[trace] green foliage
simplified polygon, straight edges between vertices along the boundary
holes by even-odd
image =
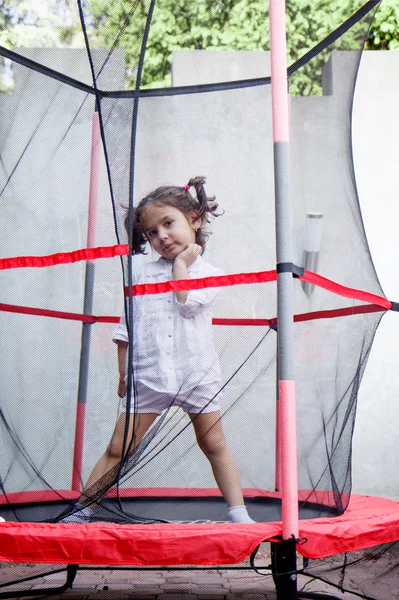
[[[141,84],[148,87],[170,85],[171,79],[171,71],[172,53],[175,48],[200,49],[220,47],[220,35],[227,22],[232,7],[236,4],[238,0],[205,0],[201,2],[190,0],[158,0],[155,7],[146,52],[145,68]],[[140,46],[150,2],[146,0],[132,2],[128,0],[115,0],[112,4],[107,0],[91,0],[89,4],[90,18],[93,25],[90,31],[90,39],[95,47],[104,46],[112,48],[114,44],[125,49],[129,75],[129,88],[134,85],[140,51]]]
[[[356,0],[319,0],[315,3],[311,0],[287,0],[287,44],[288,64],[293,64],[352,16],[365,2]],[[313,59],[290,77],[290,94],[295,95],[318,95],[322,93],[321,83],[323,66],[328,60],[333,50],[360,50],[363,46],[364,41],[367,34],[369,22],[367,20],[358,22],[341,37],[324,51],[315,55]],[[300,11],[297,10],[300,3]]]
[[[399,5],[398,0],[383,0],[370,30],[366,46],[367,49],[380,50],[399,50]]]
[[[142,87],[157,87],[170,85],[173,49],[269,50],[269,29],[268,0],[157,0],[155,7],[148,40],[142,82]],[[129,76],[128,87],[134,86],[140,49],[140,43],[150,2],[146,0],[133,2],[126,0],[91,0],[89,6],[93,26],[90,34],[95,46],[105,45],[110,48],[114,44],[125,49]],[[365,3],[361,0],[286,0],[287,20],[287,54],[288,64],[292,64],[335,29]],[[325,52],[291,78],[290,93],[305,95],[321,93],[321,66],[329,56]],[[359,49],[366,32],[367,25],[363,23],[352,29],[339,44],[340,49]]]
[[[162,87],[170,85],[173,49],[269,50],[269,29],[268,0],[157,0],[147,43],[142,83],[143,87]],[[48,47],[74,47],[83,45],[75,0],[0,0],[0,44],[10,48],[19,46]],[[127,87],[132,88],[135,84],[144,29],[151,0],[85,0],[84,7],[91,47],[123,48],[126,56],[127,72]],[[289,65],[294,63],[342,23],[364,4],[366,0],[286,0],[287,48],[287,61]],[[372,49],[399,49],[399,0],[383,0],[369,33],[366,47]],[[290,90],[292,94],[308,95],[321,93],[321,71],[331,49],[315,58],[290,78]],[[360,23],[348,32],[335,46],[341,49],[359,49],[366,32],[367,23]]]
[[[0,45],[10,49],[21,47],[58,47],[83,46],[83,40],[75,5],[72,10],[71,0],[0,0]],[[0,92],[12,92],[12,87],[11,73],[7,68],[6,62],[0,58]]]
[[[0,44],[6,48],[33,47],[45,48],[57,46],[72,45],[75,36],[81,39],[80,29],[77,16],[73,20],[73,11],[69,10],[65,3],[65,10],[60,11],[57,0],[10,0],[0,0]]]

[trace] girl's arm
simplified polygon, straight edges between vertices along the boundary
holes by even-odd
[[[118,341],[117,344],[118,369],[119,375],[118,391],[118,395],[122,398],[126,396],[127,391],[126,376],[126,362],[128,343],[122,341]]]
[[[173,278],[176,280],[182,279],[182,280],[191,278],[187,267],[191,266],[199,255],[202,250],[201,246],[195,244],[191,244],[175,258],[173,266]],[[185,304],[188,296],[188,291],[179,291],[175,292],[177,300],[180,304]]]

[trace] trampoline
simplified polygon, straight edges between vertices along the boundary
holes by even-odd
[[[317,44],[287,68],[290,90],[309,78],[319,91],[310,97],[293,94],[290,100],[289,174],[274,173],[284,162],[285,148],[275,137],[272,79],[266,54],[253,78],[232,76],[236,70],[247,73],[249,53],[237,51],[225,74],[217,70],[218,51],[175,49],[170,87],[148,84],[157,36],[156,24],[163,8],[155,1],[135,3],[106,50],[96,48],[91,16],[78,4],[87,50],[0,50],[12,66],[14,88],[0,100],[4,126],[0,134],[2,216],[7,226],[0,244],[2,342],[0,437],[2,460],[0,471],[0,562],[36,564],[35,578],[49,565],[65,566],[66,586],[34,592],[52,594],[71,586],[79,565],[150,567],[239,565],[268,540],[273,548],[271,569],[279,600],[323,596],[296,590],[296,573],[317,577],[365,598],[390,599],[397,580],[396,568],[380,576],[385,583],[377,595],[356,579],[356,562],[377,556],[384,545],[397,552],[399,504],[393,500],[351,494],[351,448],[359,387],[380,319],[387,310],[398,310],[398,304],[386,299],[373,266],[362,221],[353,166],[350,133],[351,112],[356,75],[365,38],[379,1],[363,2]],[[192,434],[191,422],[173,405],[157,420],[134,452],[125,447],[119,462],[83,500],[97,505],[89,524],[62,523],[62,518],[74,511],[91,469],[110,440],[118,413],[115,349],[110,339],[123,311],[130,323],[137,297],[150,298],[155,306],[158,295],[213,287],[221,289],[214,308],[213,329],[223,375],[222,423],[240,471],[245,502],[255,524],[228,523],[226,506]],[[133,256],[123,221],[149,189],[167,183],[185,182],[195,173],[203,172],[224,213],[213,224],[205,255],[221,267],[225,275],[133,285],[132,272],[153,255]],[[291,322],[296,389],[296,425],[287,409],[291,396],[281,345],[285,321]],[[284,219],[283,231],[275,227],[275,190],[279,196],[286,176],[291,182],[290,219]],[[0,581],[0,598],[27,596],[27,577]],[[281,281],[293,299],[292,315],[281,313]],[[136,43],[127,73],[122,50],[133,33]],[[289,261],[281,251],[279,230],[293,242]],[[322,561],[332,555],[338,560],[332,569]],[[297,567],[296,551],[304,558],[303,566]],[[353,565],[349,582],[342,574]],[[127,402],[136,402],[129,388]],[[287,452],[298,458],[287,463]],[[196,1],[186,5],[195,12]]]

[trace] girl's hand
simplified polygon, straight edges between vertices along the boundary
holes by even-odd
[[[202,251],[202,247],[197,244],[193,243],[188,245],[186,249],[181,252],[175,259],[175,263],[180,261],[187,267],[191,266]]]
[[[118,395],[120,398],[124,398],[126,396],[127,392],[127,385],[125,380],[119,380],[118,389]]]

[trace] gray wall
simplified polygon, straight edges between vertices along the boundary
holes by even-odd
[[[376,270],[385,293],[389,300],[399,301],[398,237],[399,163],[399,121],[398,117],[399,95],[399,52],[386,52],[370,51],[363,54],[358,78],[353,115],[353,141],[356,176],[365,227]],[[398,480],[399,454],[397,445],[399,421],[398,412],[399,388],[399,313],[389,311],[383,318],[378,330],[361,388],[354,443],[354,491],[390,497],[399,501],[399,484]]]

